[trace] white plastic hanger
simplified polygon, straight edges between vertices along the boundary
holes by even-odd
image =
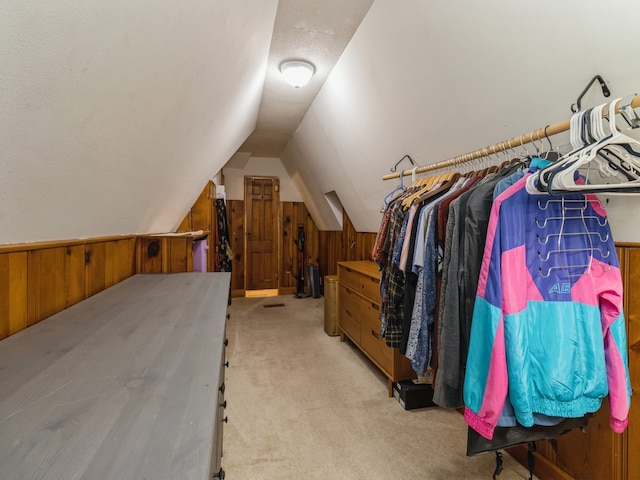
[[[615,99],[609,106],[609,123],[611,134],[577,152],[573,155],[569,155],[567,159],[561,160],[561,165],[554,165],[554,172],[551,176],[548,186],[549,193],[577,192],[584,191],[596,192],[600,191],[605,192],[640,193],[640,179],[625,181],[614,184],[577,184],[575,180],[575,172],[595,160],[603,148],[624,145],[629,148],[635,147],[640,150],[640,142],[623,133],[616,126],[616,107],[620,99]],[[625,150],[617,149],[627,162],[640,171],[640,157],[636,157]]]

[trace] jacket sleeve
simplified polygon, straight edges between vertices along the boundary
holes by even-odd
[[[497,201],[492,207],[480,275],[476,299],[473,312],[466,372],[464,382],[465,422],[485,438],[491,439],[504,405],[508,389],[507,369],[505,352],[504,319],[502,308],[502,285],[503,281],[501,267],[501,239],[499,219],[501,202]]]
[[[610,426],[615,432],[620,433],[627,427],[631,395],[631,388],[628,364],[627,343],[625,321],[623,312],[622,281],[619,269],[614,265],[609,265],[605,275],[597,280],[602,289],[599,297],[607,376],[610,402]]]

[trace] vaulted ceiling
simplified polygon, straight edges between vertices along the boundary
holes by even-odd
[[[321,230],[340,228],[331,203],[338,198],[359,231],[377,230],[382,198],[396,184],[380,180],[402,156],[409,153],[420,166],[437,162],[570,117],[569,107],[593,75],[601,73],[616,98],[639,90],[640,67],[634,59],[638,50],[633,39],[640,3],[632,0],[540,0],[531,5],[508,1],[340,0],[166,0],[142,1],[4,0],[0,10],[0,244],[174,230],[203,187],[239,151],[256,156],[279,156]],[[276,72],[281,59],[301,56],[315,64],[319,72],[308,89],[286,90]],[[626,198],[609,204],[616,212],[640,212],[637,200]],[[595,88],[583,99],[585,107],[605,101]]]
[[[280,157],[295,130],[299,124],[374,0],[279,0],[272,36],[262,97],[255,129],[239,149],[256,157]],[[310,60],[315,68],[315,73],[310,83],[303,88],[295,88],[284,81],[279,68],[282,62],[293,59]]]

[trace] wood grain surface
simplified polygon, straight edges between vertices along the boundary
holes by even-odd
[[[216,412],[230,273],[185,273],[165,275],[136,275],[0,342],[0,478],[61,480],[80,479],[204,479],[208,477],[213,445],[214,416]]]

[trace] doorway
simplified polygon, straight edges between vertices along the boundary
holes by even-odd
[[[278,177],[253,177],[245,176],[245,234],[246,238],[245,247],[245,289],[247,296],[252,296],[251,291],[255,294],[272,294],[277,295],[279,285],[278,272],[280,246],[279,241],[279,194],[280,186]]]

